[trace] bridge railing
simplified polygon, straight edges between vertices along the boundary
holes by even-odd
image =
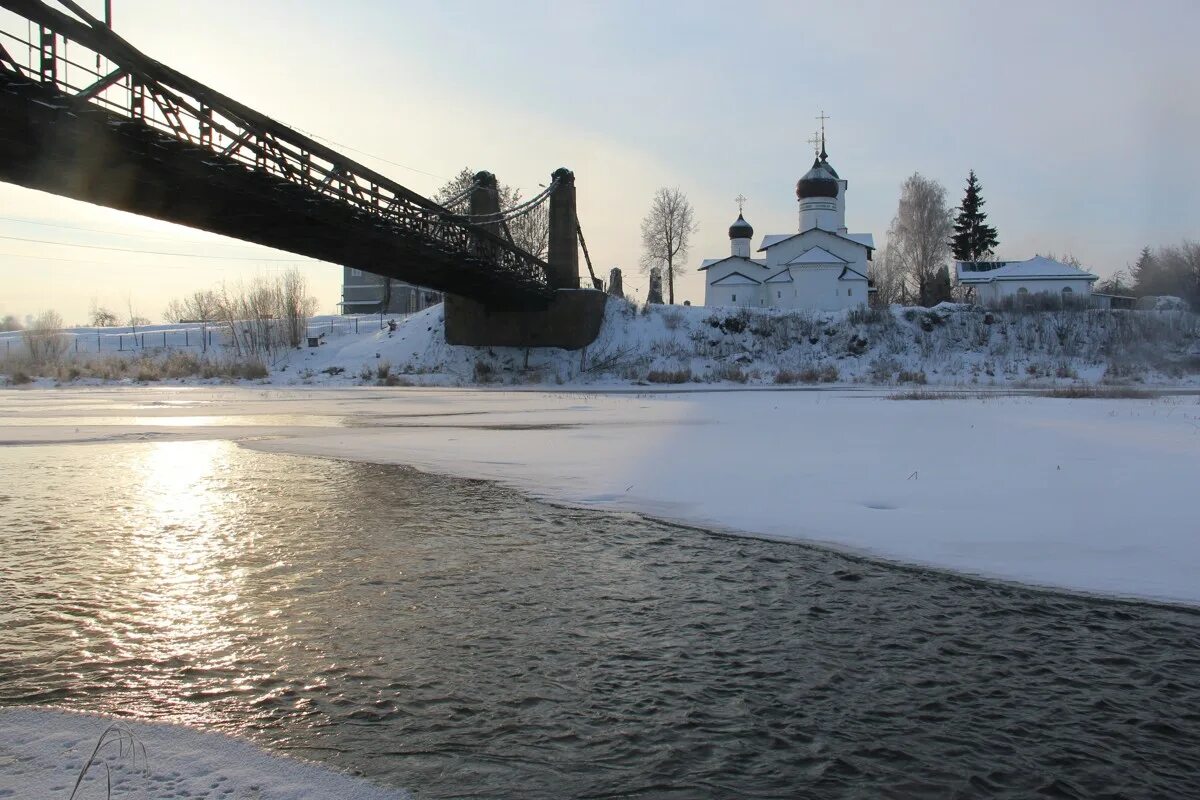
[[[513,244],[373,170],[141,53],[71,0],[58,0],[65,13],[40,0],[0,0],[0,67],[0,74],[38,83],[76,103],[86,103],[112,113],[129,124],[145,125],[186,144],[210,151],[216,164],[237,164],[304,187],[308,191],[337,200],[436,244],[453,254],[486,261],[532,289],[548,286],[546,263]]]

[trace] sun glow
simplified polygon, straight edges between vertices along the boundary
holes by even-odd
[[[158,442],[137,465],[144,502],[129,511],[137,530],[133,560],[141,588],[142,599],[156,630],[156,641],[150,646],[164,656],[186,652],[197,655],[223,649],[226,637],[221,621],[225,611],[236,604],[243,571],[237,565],[237,554],[246,543],[238,538],[236,501],[223,483],[233,445],[221,441]]]

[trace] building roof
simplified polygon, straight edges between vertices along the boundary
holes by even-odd
[[[784,283],[795,282],[789,268],[784,268],[784,269],[767,278],[764,282],[767,283]]]
[[[797,182],[796,191],[797,198],[801,200],[816,197],[837,198],[839,191],[838,177],[819,156],[814,161],[812,168]]]
[[[711,283],[710,285],[758,285],[762,282],[738,272],[734,272]]]
[[[792,265],[817,264],[822,265],[840,265],[848,263],[846,259],[841,258],[818,246],[814,246],[806,250],[800,255],[787,264]]]
[[[830,231],[822,228],[814,227],[798,233],[765,235],[758,250],[760,252],[780,243],[815,230],[849,241],[869,249],[875,250],[873,235],[868,233],[850,234],[841,234],[835,231]]]
[[[740,212],[737,220],[729,227],[729,238],[732,240],[742,238],[748,239],[753,237],[753,227],[745,220],[743,215]]]
[[[956,262],[956,275],[960,282],[970,284],[992,283],[998,281],[1055,280],[1086,280],[1090,282],[1098,280],[1098,276],[1073,266],[1041,256],[1035,257],[1022,261]]]
[[[709,259],[704,259],[701,266],[697,271],[705,271],[716,265],[732,260],[739,261],[754,267],[766,268],[766,264],[765,260],[759,260],[738,256],[731,256],[721,258]]]

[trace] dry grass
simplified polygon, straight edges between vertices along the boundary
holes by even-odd
[[[677,384],[689,382],[692,378],[691,370],[686,368],[678,370],[651,370],[647,375],[647,381],[652,383],[667,384]]]
[[[1072,386],[1058,387],[1046,391],[1042,394],[1047,397],[1069,399],[1151,399],[1161,396],[1160,393],[1145,389],[1126,386],[1117,386],[1086,384]]]

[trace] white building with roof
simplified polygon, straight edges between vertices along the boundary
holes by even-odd
[[[1036,256],[1027,260],[1019,261],[956,262],[956,276],[960,285],[966,288],[968,301],[988,306],[996,306],[1009,302],[1019,303],[1036,295],[1052,296],[1070,302],[1090,303],[1091,289],[1098,276],[1074,266],[1041,256]]]
[[[868,266],[875,248],[872,234],[849,234],[845,224],[845,193],[849,184],[831,167],[823,145],[812,167],[797,183],[796,196],[799,203],[798,233],[766,235],[754,255],[750,254],[754,230],[741,214],[730,228],[731,253],[728,257],[704,260],[700,268],[706,275],[705,306],[720,306],[832,311],[865,305],[869,297]]]

